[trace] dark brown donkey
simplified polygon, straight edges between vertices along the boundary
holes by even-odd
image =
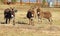
[[[40,19],[44,18],[48,19],[49,22],[52,23],[52,14],[48,11],[44,12],[40,12]],[[42,22],[42,21],[41,20],[41,22]]]

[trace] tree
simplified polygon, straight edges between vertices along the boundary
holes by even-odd
[[[56,4],[58,7],[58,0],[56,0]]]
[[[29,4],[30,4],[30,0],[29,0]]]
[[[36,0],[36,3],[38,3],[38,0]]]
[[[38,0],[36,0],[36,4],[38,5]]]
[[[20,4],[22,4],[22,0],[20,0]]]
[[[14,2],[15,4],[16,0],[11,0],[13,4]]]
[[[43,7],[45,7],[45,5],[46,1],[44,0],[41,2],[43,3]]]

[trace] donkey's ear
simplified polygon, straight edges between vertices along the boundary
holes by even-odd
[[[16,13],[18,10],[15,10]]]

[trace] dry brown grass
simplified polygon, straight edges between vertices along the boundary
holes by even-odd
[[[35,21],[35,26],[29,25],[28,24],[18,24],[16,23],[16,25],[15,26],[11,24],[0,24],[0,36],[60,36],[60,17],[59,16],[60,16],[60,8],[42,8],[42,10],[47,11],[47,10],[50,11],[52,13],[53,24],[52,25],[50,25],[47,19],[43,20],[43,22],[40,24],[37,22],[37,19],[34,20]],[[19,6],[16,6],[17,9],[18,9],[18,12],[16,13],[16,16],[15,19],[17,23],[19,21],[20,22],[28,23],[28,19],[26,18],[26,14],[28,9],[27,8],[28,8],[28,6],[24,6],[22,7],[22,6],[19,7]],[[4,10],[0,10],[0,22],[4,22],[4,16],[3,16],[3,12]],[[6,7],[8,7],[6,4],[5,6],[3,5],[2,6],[0,8],[5,9]],[[2,6],[4,6],[3,8]],[[19,9],[18,9],[19,8]],[[12,21],[11,22],[12,22]]]

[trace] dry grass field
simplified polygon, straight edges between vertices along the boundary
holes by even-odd
[[[43,11],[50,11],[52,15],[52,19],[53,19],[52,25],[50,25],[47,19],[44,19],[42,23],[38,23],[37,20],[37,18],[34,18],[34,21],[35,25],[34,26],[30,25],[28,25],[28,19],[26,17],[27,10],[31,7],[30,6],[26,6],[14,5],[0,5],[0,23],[5,21],[4,18],[4,14],[3,16],[4,10],[4,9],[8,7],[8,6],[12,7],[10,6],[16,7],[16,8],[18,11],[16,14],[15,20],[17,21],[15,21],[16,23],[15,25],[12,24],[12,20],[10,24],[0,24],[0,36],[60,36],[60,8],[42,8]],[[18,21],[21,23],[17,23]]]

